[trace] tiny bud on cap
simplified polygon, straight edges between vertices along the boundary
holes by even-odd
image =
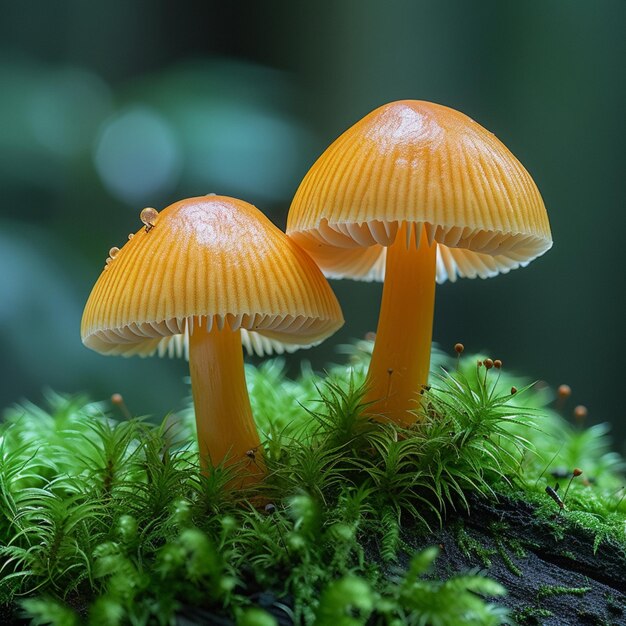
[[[566,384],[563,384],[559,386],[557,391],[558,397],[563,399],[568,398],[571,394],[571,390],[570,386]]]
[[[124,403],[122,395],[118,393],[114,393],[111,397],[111,401],[113,404],[120,405]]]
[[[480,360],[477,361],[477,366],[480,367],[483,365],[483,362]]]
[[[486,369],[490,369],[494,366],[494,362],[492,359],[488,358],[486,360],[485,358],[484,364],[486,368]]]
[[[580,476],[583,472],[580,468],[575,468],[573,471],[573,476],[576,477]]]
[[[459,355],[463,353],[464,351],[464,345],[461,343],[457,343],[454,345],[454,349]]]
[[[515,386],[512,386],[511,389],[511,395],[512,395],[516,394],[518,390],[517,389]]]
[[[502,366],[502,361],[499,359],[495,359],[497,360],[494,360],[493,364],[495,368],[500,369]]]
[[[581,420],[587,417],[588,413],[588,412],[587,408],[583,405],[579,405],[575,407],[574,412],[574,417],[579,420]]]

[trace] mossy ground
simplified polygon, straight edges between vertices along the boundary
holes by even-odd
[[[626,568],[626,510],[622,459],[610,450],[605,427],[571,424],[549,407],[550,392],[500,370],[477,367],[474,356],[457,362],[435,353],[431,389],[425,391],[417,426],[405,430],[365,419],[361,405],[363,377],[372,344],[363,340],[350,348],[349,365],[335,367],[322,376],[306,370],[296,382],[286,379],[280,360],[246,370],[253,409],[265,444],[239,468],[219,468],[204,477],[197,468],[191,410],[167,416],[158,427],[143,419],[125,419],[108,404],[50,394],[46,410],[27,403],[9,410],[0,429],[0,586],[1,624],[21,619],[37,624],[260,624],[434,624],[566,623],[624,624],[624,592],[619,577]],[[263,462],[269,475],[263,483],[243,489],[236,474],[248,464]],[[559,481],[561,499],[575,467],[584,471],[571,482],[563,511],[545,491]],[[574,607],[577,621],[564,621],[563,607]],[[533,579],[537,559],[542,561],[544,577]]]

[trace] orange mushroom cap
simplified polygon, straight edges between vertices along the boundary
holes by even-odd
[[[263,353],[289,351],[319,343],[344,324],[340,307],[327,281],[311,258],[251,204],[233,198],[211,195],[184,200],[171,205],[159,213],[150,229],[141,229],[122,247],[99,277],[86,304],[81,325],[81,334],[84,345],[101,353],[148,356],[156,352],[180,355],[188,353],[188,338],[195,322],[210,329],[213,325],[242,331],[242,341],[248,350]]]
[[[382,280],[384,276],[386,247],[392,244],[403,223],[411,224],[418,242],[423,226],[429,240],[438,242],[436,278],[438,282],[464,277],[489,277],[525,265],[551,248],[552,240],[547,214],[540,193],[528,172],[506,147],[491,133],[463,113],[444,106],[423,101],[405,100],[391,103],[376,109],[345,132],[321,155],[302,181],[292,202],[286,232],[312,255],[328,277],[348,277],[364,280]]]

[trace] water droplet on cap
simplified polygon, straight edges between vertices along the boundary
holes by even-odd
[[[109,256],[113,259],[117,256],[120,250],[119,249],[119,248],[114,246],[114,247],[111,248],[109,252]]]
[[[145,226],[147,232],[149,232],[155,225],[156,220],[158,216],[158,211],[151,207],[147,207],[142,210],[140,214],[140,219]]]
[[[129,233],[128,238],[128,240],[130,240],[134,237],[134,233]]]

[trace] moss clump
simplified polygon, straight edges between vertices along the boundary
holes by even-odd
[[[514,612],[513,617],[516,623],[522,625],[533,625],[542,624],[541,620],[545,618],[549,618],[553,616],[553,614],[550,610],[534,607],[528,607]]]
[[[560,595],[570,595],[581,596],[591,591],[591,587],[570,587],[554,585],[546,585],[540,587],[537,595],[538,599],[542,599],[548,597]]]
[[[535,502],[551,533],[566,533],[580,521],[575,514],[592,514],[604,541],[622,541],[622,530],[615,520],[625,506],[607,490],[615,484],[616,457],[607,464],[605,448],[596,448],[598,459],[586,452],[588,467],[602,468],[593,487],[572,486],[564,515],[554,519],[554,505],[542,492],[547,456],[541,446],[558,417],[542,407],[546,398],[516,378],[478,371],[473,362],[435,376],[422,404],[420,420],[413,428],[401,428],[364,419],[361,387],[369,345],[363,342],[352,353],[351,367],[334,367],[324,379],[308,371],[297,381],[285,380],[280,362],[274,361],[247,372],[251,398],[265,442],[262,452],[269,476],[262,484],[238,490],[237,472],[247,467],[219,467],[204,477],[197,466],[191,415],[186,411],[154,425],[142,419],[114,420],[104,404],[50,394],[48,411],[29,404],[9,410],[0,431],[0,605],[21,607],[34,622],[112,624],[170,623],[174,617],[215,614],[244,622],[257,619],[263,609],[299,623],[310,624],[345,618],[344,623],[416,624],[421,623],[457,624],[459,607],[466,607],[468,624],[498,624],[507,614],[474,594],[498,596],[503,588],[476,573],[433,580],[427,575],[437,551],[420,551],[407,560],[406,529],[428,546],[430,533],[459,511],[470,511],[470,501],[478,495],[494,501],[501,494]],[[496,547],[478,550],[461,528],[458,542],[482,557],[485,568],[496,552],[516,570],[509,551],[522,559],[523,547],[502,526],[492,528]],[[592,489],[597,501],[586,503],[582,489]]]
[[[492,562],[491,557],[498,552],[495,549],[486,547],[469,534],[467,532],[461,523],[457,526],[456,536],[457,542],[462,552],[469,558],[477,558],[485,569],[491,567]]]

